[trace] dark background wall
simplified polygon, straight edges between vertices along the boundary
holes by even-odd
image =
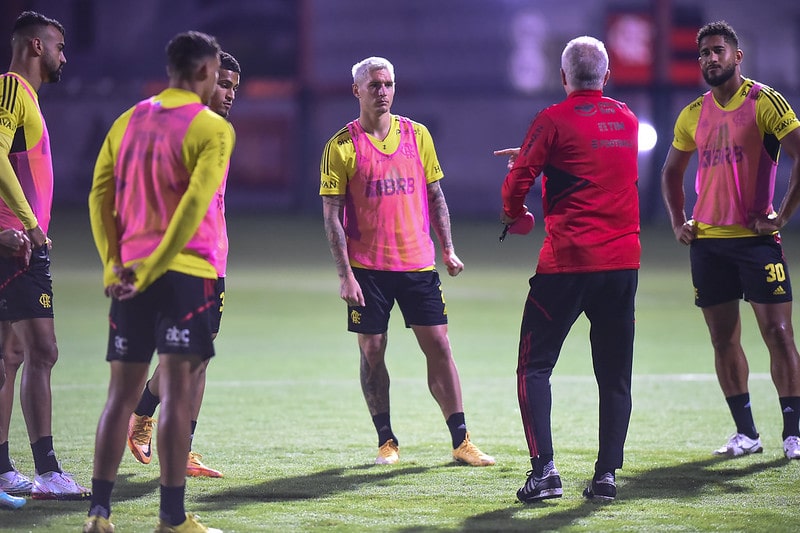
[[[396,65],[397,91],[393,112],[409,116],[430,127],[446,177],[443,185],[454,215],[496,218],[505,162],[491,155],[492,149],[519,144],[534,113],[564,96],[558,73],[561,49],[570,38],[588,33],[605,41],[612,55],[612,78],[605,93],[627,102],[643,121],[654,125],[660,136],[655,149],[640,156],[640,183],[644,223],[666,220],[658,191],[658,172],[669,144],[673,122],[682,106],[705,90],[697,68],[693,37],[699,24],[725,18],[737,29],[745,55],[743,73],[780,90],[798,110],[800,106],[800,1],[774,0],[759,5],[740,0],[679,1],[675,0],[608,1],[586,0],[410,0],[378,4],[364,0],[79,0],[4,0],[0,9],[0,31],[9,33],[14,20],[23,9],[34,9],[59,20],[67,27],[67,64],[61,84],[41,88],[40,99],[51,133],[57,177],[56,207],[85,204],[97,149],[113,119],[135,102],[161,89],[165,84],[164,45],[175,33],[193,28],[212,33],[243,65],[243,85],[231,116],[238,138],[231,168],[228,197],[229,209],[265,212],[318,212],[318,164],[325,141],[359,112],[351,91],[350,67],[365,56],[383,55]],[[785,188],[789,165],[779,166],[779,196]],[[0,41],[0,58],[9,56],[8,38]],[[689,190],[694,176],[687,175]]]

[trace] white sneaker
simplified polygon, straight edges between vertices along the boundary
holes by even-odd
[[[714,451],[714,455],[726,455],[734,457],[757,453],[761,453],[763,449],[760,438],[752,439],[742,433],[737,433],[730,437],[727,443]]]
[[[11,509],[17,509],[23,506],[26,502],[25,498],[12,496],[0,490],[0,507]]]
[[[800,459],[800,437],[796,436],[789,436],[784,440],[783,445],[784,453],[787,459]]]
[[[31,496],[34,500],[84,500],[91,498],[91,490],[81,486],[74,481],[69,473],[63,472],[48,472],[41,475],[35,475]]]
[[[0,489],[7,494],[14,496],[30,495],[32,490],[33,484],[29,478],[22,474],[14,468],[10,471],[0,474]]]

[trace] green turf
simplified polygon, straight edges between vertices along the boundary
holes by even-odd
[[[643,236],[645,254],[637,302],[637,330],[633,412],[624,468],[618,474],[619,498],[607,506],[584,502],[580,494],[591,473],[596,450],[596,392],[589,359],[586,321],[581,318],[566,344],[553,379],[553,425],[557,462],[564,484],[564,498],[525,507],[514,498],[529,466],[515,392],[516,343],[522,306],[541,237],[541,228],[528,236],[511,236],[501,245],[497,240],[499,225],[455,220],[454,237],[466,270],[457,279],[443,279],[450,317],[450,334],[463,385],[468,424],[475,442],[499,461],[495,467],[479,469],[456,466],[450,461],[449,436],[437,407],[427,391],[423,357],[396,312],[391,324],[388,359],[392,380],[393,425],[401,443],[401,463],[388,467],[372,465],[377,442],[358,384],[358,359],[354,336],[345,332],[345,313],[319,218],[253,217],[238,217],[231,221],[232,253],[224,318],[194,446],[208,464],[225,472],[223,480],[189,479],[186,506],[209,524],[227,531],[661,531],[797,531],[799,461],[790,464],[782,457],[780,409],[769,376],[768,359],[748,309],[744,309],[745,347],[751,358],[753,408],[766,449],[761,455],[732,460],[713,458],[710,453],[734,430],[713,373],[711,350],[700,312],[693,307],[686,249],[674,243],[667,228],[650,229]],[[95,425],[105,397],[108,369],[103,359],[107,302],[101,292],[98,262],[83,214],[57,214],[52,232],[57,332],[61,356],[53,375],[55,444],[65,468],[89,484]],[[114,521],[119,532],[152,530],[158,514],[158,459],[148,466],[140,465],[126,451],[114,497]],[[78,531],[88,508],[85,502],[29,502],[21,511],[0,511],[0,529],[7,531]],[[20,470],[31,475],[33,467],[19,405],[15,405],[10,448]],[[790,259],[800,256],[800,236],[787,235],[786,246]]]

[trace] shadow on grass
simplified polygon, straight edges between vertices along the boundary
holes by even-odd
[[[723,457],[711,458],[649,470],[630,477],[623,475],[619,476],[619,497],[616,504],[652,499],[688,499],[710,488],[733,494],[746,493],[751,489],[745,480],[753,474],[786,466],[787,460],[778,459],[762,462],[745,463]],[[275,479],[247,487],[236,487],[200,497],[196,501],[204,506],[207,512],[253,502],[272,502],[314,500],[350,491],[358,491],[365,484],[385,482],[390,479],[430,471],[431,467],[411,467],[391,469],[377,468],[373,465],[362,465],[353,467],[329,469],[301,476]],[[466,517],[458,531],[555,531],[591,517],[599,508],[609,504],[584,501],[577,505],[557,500],[550,500],[530,505],[518,504]],[[432,530],[430,526],[412,526],[397,528],[405,533]],[[570,482],[570,490],[583,490],[582,483]]]
[[[683,499],[690,498],[709,488],[718,488],[723,492],[734,494],[747,493],[750,489],[747,483],[738,483],[756,473],[786,466],[788,461],[783,458],[765,462],[741,463],[742,459],[733,459],[725,457],[712,457],[707,459],[653,469],[631,477],[618,476],[618,502],[631,502],[650,499]],[[611,505],[615,503],[602,503],[586,500],[578,506],[559,510],[558,500],[548,500],[535,504],[520,504],[480,514],[467,518],[460,529],[464,531],[555,531],[590,517],[600,506]],[[516,517],[519,512],[529,510],[540,511],[534,516]],[[570,486],[583,490],[583,486],[572,482]],[[416,531],[416,528],[407,528],[404,532]],[[718,467],[723,463],[727,464],[724,468]]]
[[[398,476],[418,474],[430,470],[430,467],[409,467],[388,469],[369,464],[352,467],[329,469],[301,476],[275,479],[252,485],[232,488],[198,497],[195,501],[202,504],[205,512],[221,509],[229,509],[238,505],[253,502],[275,502],[318,499],[331,495],[348,491],[355,491],[365,484],[383,482]],[[29,530],[37,528],[52,528],[51,524],[63,525],[65,518],[79,516],[82,524],[89,506],[89,501],[38,501],[29,499],[25,506],[17,511],[0,510],[0,530]],[[118,476],[112,499],[112,505],[159,492],[159,478],[138,482],[131,482],[132,473]]]
[[[59,530],[63,526],[65,517],[80,517],[81,523],[89,509],[89,500],[71,501],[48,501],[36,500],[26,497],[28,501],[24,507],[15,511],[0,510],[0,530],[15,529],[28,531],[39,528]],[[134,476],[131,474],[120,474],[117,479],[112,500],[112,504],[122,501],[135,499],[158,491],[159,487],[158,477],[154,481],[138,482],[131,482],[127,479]]]
[[[585,501],[577,505],[567,501],[551,500],[529,505],[516,504],[467,517],[457,530],[462,531],[555,531],[575,524],[590,517],[601,507],[654,499],[687,499],[709,489],[716,489],[724,493],[741,494],[751,490],[746,478],[759,472],[785,467],[788,463],[784,458],[767,461],[746,463],[747,458],[733,459],[722,457],[711,457],[707,459],[652,469],[630,477],[623,474],[618,477],[619,495],[617,502],[606,504]],[[298,476],[268,480],[258,484],[227,489],[201,496],[194,501],[204,506],[204,511],[224,510],[254,502],[277,502],[315,500],[350,491],[356,492],[365,484],[382,483],[397,477],[418,474],[450,465],[431,467],[417,466],[387,469],[373,465],[333,468]],[[27,529],[63,523],[64,517],[85,514],[89,503],[85,501],[67,502],[29,500],[21,511],[13,512],[0,511],[1,529]],[[158,490],[158,480],[131,482],[129,474],[119,476],[115,489],[114,502],[133,500]],[[428,526],[404,526],[396,530],[408,533],[433,530]],[[568,480],[568,490],[580,491],[584,486],[579,482]],[[517,486],[508,488],[513,493]]]
[[[233,504],[255,501],[260,502],[274,502],[304,500],[314,500],[335,494],[357,489],[366,483],[383,482],[394,477],[421,473],[427,471],[429,467],[409,467],[388,469],[373,465],[359,465],[361,466],[328,469],[301,476],[275,479],[244,487],[235,487],[194,499],[205,504],[206,510],[227,509]]]

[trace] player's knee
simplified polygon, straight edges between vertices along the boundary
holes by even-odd
[[[58,349],[55,340],[48,341],[46,340],[38,340],[30,347],[28,358],[28,364],[32,366],[44,369],[52,368],[56,363],[58,359]]]
[[[24,351],[20,350],[11,350],[4,352],[4,357],[3,357],[6,369],[11,373],[15,375],[24,360]]]
[[[17,370],[24,360],[24,347],[18,342],[14,342],[12,343],[7,343],[3,348],[3,358],[6,368],[14,372]]]
[[[426,345],[423,350],[425,356],[428,360],[440,362],[448,361],[452,361],[452,350],[449,341],[446,337],[442,339],[435,339],[428,343]]]
[[[790,324],[783,321],[766,324],[762,329],[763,336],[770,349],[771,352],[788,353],[796,353],[795,341],[792,328]]]
[[[359,337],[359,348],[362,354],[362,358],[367,360],[370,364],[383,362],[387,343],[387,339],[386,335],[369,335],[361,334]]]

